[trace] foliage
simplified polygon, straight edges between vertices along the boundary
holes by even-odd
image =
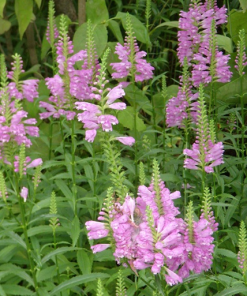
[[[55,295],[59,296],[74,295],[147,295],[247,295],[246,269],[247,157],[247,120],[246,105],[247,101],[246,46],[246,0],[227,2],[228,22],[211,29],[209,38],[213,49],[210,56],[223,49],[224,55],[229,54],[229,64],[232,75],[229,81],[223,83],[218,80],[216,59],[205,64],[213,78],[208,82],[193,86],[193,72],[200,64],[200,59],[182,62],[177,56],[180,11],[189,11],[189,1],[105,0],[86,1],[85,17],[87,21],[82,23],[66,15],[56,14],[57,2],[35,0],[0,0],[1,77],[0,92],[0,221],[0,295]],[[196,228],[202,216],[213,225],[214,251],[211,269],[198,273],[190,272],[188,277],[172,286],[168,285],[166,267],[155,276],[149,267],[139,271],[133,264],[134,259],[122,258],[116,264],[114,254],[116,243],[111,225],[114,220],[113,210],[120,216],[126,195],[132,198],[140,197],[139,185],[153,184],[156,200],[161,210],[161,180],[165,182],[165,189],[181,193],[181,197],[173,201],[180,212],[176,219],[184,218],[187,224],[190,244],[195,247]],[[115,45],[119,43],[123,46],[130,42],[130,53],[131,67],[127,77],[114,78],[114,68],[111,64],[120,63]],[[100,252],[93,253],[95,241],[87,237],[91,233],[86,228],[88,221],[96,221],[99,217],[107,226],[107,237],[101,234],[99,245],[106,243],[110,247]],[[108,130],[103,120],[97,122],[96,130],[83,119],[83,112],[87,112],[84,101],[98,107],[95,116],[104,116],[115,120]],[[148,80],[134,80],[138,73],[136,56],[144,51],[148,54],[143,58],[154,67],[154,76]],[[160,239],[149,204],[141,219],[138,207],[133,214],[132,227],[138,228],[141,220],[146,215],[156,242]],[[183,103],[188,116],[182,118],[182,125],[172,126],[166,123],[170,116],[178,120]],[[86,79],[93,90],[90,98],[77,99]],[[171,99],[175,100],[185,98],[169,116],[167,110]],[[135,138],[135,145],[126,143],[123,135]],[[56,107],[58,97],[56,92],[63,92],[60,108]],[[221,142],[224,150],[223,161],[219,161],[221,150],[216,149]],[[193,120],[192,106],[199,114],[199,122]],[[67,1],[78,12],[79,1]],[[110,92],[119,91],[113,101],[109,100]],[[57,81],[61,84],[59,88],[49,86]],[[186,166],[184,159],[193,164],[194,168]],[[201,26],[198,30],[200,35],[206,34]],[[66,104],[68,114],[61,111]],[[202,41],[193,50],[202,48]],[[82,68],[84,81],[79,79]],[[51,112],[54,117],[43,114]],[[71,95],[72,83],[75,91]],[[76,101],[78,108],[73,108]]]

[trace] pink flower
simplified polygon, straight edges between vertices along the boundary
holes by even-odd
[[[116,137],[115,139],[124,144],[124,145],[131,146],[135,143],[135,139],[132,137]]]
[[[99,244],[97,245],[91,246],[91,248],[94,254],[95,253],[103,251],[111,246],[110,244]]]
[[[22,187],[20,194],[20,195],[24,200],[24,202],[26,202],[28,194],[28,188],[24,187]]]

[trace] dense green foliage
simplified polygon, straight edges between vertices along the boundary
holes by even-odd
[[[119,124],[113,127],[116,134],[127,134],[135,138],[136,143],[132,148],[118,143],[111,145],[108,134],[99,133],[93,143],[85,142],[85,132],[80,122],[52,118],[40,120],[39,100],[48,102],[50,94],[44,79],[53,76],[57,71],[53,48],[46,39],[47,20],[49,3],[45,0],[0,0],[0,49],[9,70],[15,53],[22,55],[25,73],[19,75],[22,80],[34,77],[39,80],[39,97],[32,102],[23,101],[24,110],[28,112],[28,117],[37,119],[40,137],[32,139],[32,147],[17,152],[20,157],[42,158],[43,164],[39,171],[28,169],[26,177],[15,173],[2,160],[0,166],[0,237],[0,296],[13,295],[65,296],[70,295],[114,295],[128,296],[179,295],[183,296],[196,295],[247,295],[246,262],[242,271],[237,260],[239,248],[245,254],[247,246],[245,226],[247,222],[247,111],[247,73],[240,76],[234,66],[240,29],[247,31],[247,0],[227,2],[228,14],[228,23],[222,26],[216,36],[220,48],[231,57],[230,64],[233,75],[229,83],[213,82],[214,101],[208,118],[215,121],[215,138],[224,144],[224,163],[215,169],[214,173],[204,176],[200,171],[183,169],[184,160],[183,149],[195,142],[194,129],[187,130],[167,127],[165,108],[167,101],[178,93],[179,77],[182,73],[177,56],[177,33],[180,10],[188,11],[189,1],[137,0],[87,0],[85,11],[81,11],[84,1],[55,1],[56,23],[58,28],[62,12],[69,23],[69,35],[73,41],[75,53],[85,49],[91,24],[91,33],[98,57],[102,59],[107,47],[111,50],[107,62],[107,71],[111,73],[110,63],[119,61],[114,53],[117,42],[123,43],[127,26],[126,16],[129,12],[134,33],[141,49],[147,51],[147,60],[155,68],[153,80],[131,84],[125,90],[124,102],[128,105],[126,109],[116,113]],[[128,192],[136,196],[138,184],[149,184],[152,176],[152,163],[155,158],[159,166],[161,178],[171,191],[180,190],[182,198],[175,201],[184,218],[193,200],[195,220],[199,218],[205,184],[209,189],[212,206],[219,229],[214,235],[215,250],[212,268],[208,272],[192,275],[181,284],[169,287],[161,275],[154,276],[150,270],[140,270],[137,275],[131,268],[117,265],[110,249],[93,255],[90,247],[93,243],[88,239],[85,221],[96,220],[106,198],[110,199],[114,195],[119,198]],[[19,191],[21,186],[30,188],[27,203],[22,202]],[[211,85],[204,89],[206,102],[209,106],[212,90]],[[32,184],[32,176],[37,180],[40,173],[41,181],[37,187]],[[240,223],[242,232],[239,238]],[[185,188],[189,183],[191,187]]]

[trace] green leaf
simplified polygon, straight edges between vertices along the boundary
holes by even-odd
[[[7,247],[3,248],[0,252],[0,262],[6,262],[6,263],[17,253],[20,248],[18,245],[8,245]]]
[[[27,28],[32,18],[33,6],[33,0],[15,0],[15,11],[17,18],[19,26],[20,39],[21,38],[22,40],[23,35]]]
[[[12,284],[2,284],[2,287],[6,294],[9,295],[14,295],[19,296],[23,295],[25,296],[34,295],[32,296],[37,295],[34,292],[24,287],[18,285]]]
[[[81,250],[80,248],[72,247],[62,247],[60,248],[59,248],[51,252],[44,257],[41,262],[43,263],[41,264],[43,264],[49,260],[54,256],[68,252],[72,251]]]
[[[93,274],[76,276],[68,280],[63,282],[50,292],[50,296],[54,295],[62,291],[67,290],[78,285],[79,285],[90,282],[91,281],[97,280],[99,278],[108,278],[109,276],[109,275],[101,273],[95,273]]]
[[[72,192],[71,191],[64,181],[62,180],[55,180],[55,182],[57,186],[62,192],[67,199],[71,200],[72,196]]]
[[[134,16],[130,14],[130,17],[133,28],[134,33],[137,40],[148,45],[150,45],[151,44],[147,29],[146,28],[142,22],[137,18]],[[126,13],[120,12],[118,12],[115,18],[116,19],[120,19],[122,23],[125,30],[127,29],[126,26]]]
[[[169,27],[178,28],[179,22],[177,21],[168,21],[163,23],[162,23],[154,28],[151,33],[158,28],[165,26],[165,27]]]
[[[125,43],[124,42],[120,28],[119,24],[117,24],[119,23],[113,20],[109,20],[108,22],[108,26],[114,35],[121,44]]]
[[[80,227],[80,223],[78,218],[76,215],[73,220],[71,224],[71,232],[69,233],[71,237],[72,241],[72,245],[74,248],[76,244],[79,237],[81,231]]]
[[[96,50],[98,57],[102,57],[101,56],[104,51],[106,47],[108,37],[107,36],[107,31],[106,26],[102,24],[99,24],[94,27],[93,35],[94,37]],[[86,48],[87,25],[87,24],[88,23],[84,23],[77,29],[74,35],[73,41],[75,54],[81,50],[85,50]]]
[[[0,35],[4,33],[10,29],[11,25],[11,23],[7,20],[3,20],[5,19],[0,18]]]
[[[180,180],[178,176],[171,173],[167,173],[165,174],[161,174],[161,179],[166,182],[170,182],[168,181],[176,183],[180,182]]]
[[[32,278],[21,268],[13,264],[9,263],[5,264],[1,264],[0,269],[0,270],[7,271],[11,274],[12,274],[16,275],[25,280],[30,284],[33,286],[34,286],[34,283]]]
[[[217,38],[217,42],[219,47],[222,48],[229,53],[232,53],[233,52],[232,39],[226,36],[217,34],[216,36]]]
[[[43,0],[35,0],[36,3],[39,8],[40,8],[42,1]]]
[[[48,233],[52,233],[52,230],[50,226],[46,225],[40,225],[42,226],[38,226],[28,229],[27,233],[29,237],[40,234]]]
[[[220,100],[229,103],[238,103],[240,99],[235,95],[241,93],[241,79],[239,78],[236,79],[222,86],[217,89],[216,96],[217,100]],[[247,75],[246,73],[243,77],[243,93],[247,93]],[[247,101],[247,95],[244,95],[244,102],[246,105]]]
[[[93,256],[91,252],[87,252],[83,250],[79,250],[77,253],[77,262],[81,271],[83,275],[91,273],[93,260]]]
[[[0,286],[0,296],[7,296],[7,295],[3,289],[1,285]]]
[[[138,107],[144,110],[147,114],[152,115],[152,106],[149,100],[145,95],[142,90],[139,89],[139,88],[132,84],[125,88],[125,96],[129,103],[134,107],[134,106],[136,103]]]
[[[247,32],[247,12],[239,11],[232,9],[234,10],[231,10],[228,18],[228,22],[227,27],[232,39],[235,43],[236,45],[239,38],[239,32],[241,29],[245,29],[245,32]],[[245,38],[245,41],[247,47],[247,38]]]
[[[109,18],[109,16],[106,4],[105,5],[105,0],[88,0],[86,3],[86,10],[87,20],[92,20],[90,21],[94,24],[97,24],[106,22]]]
[[[231,296],[235,295],[239,293],[247,293],[247,287],[242,284],[242,282],[236,282],[234,287],[229,288],[225,289],[222,291],[214,295],[215,296]]]
[[[0,0],[0,17],[3,18],[3,11],[6,4],[6,0]]]
[[[19,235],[12,231],[8,231],[7,235],[14,241],[25,249],[26,249],[26,244],[23,240]]]
[[[134,129],[134,108],[129,106],[124,110],[120,111],[117,117],[119,121],[123,126],[132,130]],[[137,131],[143,131],[146,129],[146,125],[144,124],[143,120],[138,117],[138,114],[136,114],[136,127]]]
[[[241,7],[242,8],[244,13],[246,12],[247,6],[247,0],[239,0]]]

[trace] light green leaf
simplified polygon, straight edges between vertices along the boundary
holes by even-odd
[[[217,34],[216,36],[217,38],[217,42],[219,47],[222,48],[229,53],[232,53],[233,52],[232,39],[226,36],[221,35]]]
[[[71,288],[81,284],[96,280],[100,278],[108,278],[109,276],[109,275],[101,273],[95,273],[93,274],[76,276],[68,280],[63,282],[50,292],[50,296],[54,295],[60,292]]]
[[[91,252],[87,252],[83,250],[79,250],[77,253],[77,262],[81,271],[83,275],[88,274],[92,273],[91,272],[93,260],[93,256]]]
[[[7,296],[1,285],[0,286],[0,296]]]
[[[8,245],[7,247],[3,248],[0,252],[0,262],[6,262],[6,263],[17,253],[20,248],[20,246],[16,245]]]
[[[0,35],[4,33],[10,29],[11,25],[11,23],[7,20],[3,20],[5,19],[0,18]]]
[[[216,94],[216,98],[219,100],[229,103],[238,103],[239,101],[239,97],[236,97],[236,94],[240,94],[241,92],[241,79],[239,78],[236,79],[218,88]],[[247,93],[247,75],[246,73],[243,77],[243,93]],[[246,105],[247,101],[247,95],[245,95],[244,98],[244,102]]]
[[[104,51],[106,47],[107,41],[107,31],[106,26],[102,24],[97,24],[99,25],[94,26],[93,36],[94,36],[96,51],[98,56],[100,57]],[[74,50],[75,52],[79,52],[81,50],[86,49],[86,45],[87,27],[87,23],[84,23],[77,29],[74,35],[73,42],[74,46]]]
[[[6,263],[8,264],[4,264],[0,265],[0,270],[7,271],[11,274],[12,274],[16,275],[25,280],[30,284],[33,286],[34,286],[34,284],[33,280],[22,268],[10,263]]]
[[[163,26],[167,27],[178,28],[179,22],[177,21],[168,21],[163,23],[162,23],[155,27],[150,33],[151,34],[157,29],[161,27],[165,27]]]
[[[72,199],[72,193],[68,186],[66,184],[63,180],[55,180],[55,182],[57,186],[62,192],[67,199],[70,200]]]
[[[26,249],[26,244],[23,240],[19,235],[12,231],[8,231],[7,235],[11,238],[17,243],[25,249]]]
[[[116,38],[117,38],[118,42],[120,42],[122,44],[124,43],[122,35],[119,24],[117,24],[119,23],[113,20],[109,20],[108,22],[108,26]]]
[[[59,248],[51,252],[44,257],[41,262],[43,263],[41,264],[43,264],[49,260],[54,256],[68,252],[72,251],[81,250],[81,248],[71,247],[62,247],[60,248]]]
[[[48,233],[52,233],[52,230],[50,226],[48,225],[40,225],[42,226],[38,226],[28,229],[27,233],[29,237],[40,234]]]
[[[246,296],[247,291],[247,287],[242,284],[242,282],[236,282],[234,287],[229,288],[225,289],[222,291],[214,295],[215,296],[232,296],[238,294],[239,296],[239,293],[245,293]]]
[[[91,20],[92,23],[95,24],[103,23],[109,19],[109,16],[106,4],[105,5],[105,0],[88,0],[86,3],[86,10],[87,20]]]
[[[141,21],[133,15],[130,14],[130,17],[133,28],[133,30],[135,34],[136,39],[141,42],[149,45],[151,44],[147,29]],[[127,29],[126,24],[126,13],[120,12],[118,12],[115,18],[116,19],[120,19],[122,23],[125,30]]]
[[[42,1],[43,0],[35,0],[36,3],[39,8],[40,8]]]
[[[239,11],[238,11],[234,9],[230,11],[230,14],[228,18],[228,22],[227,27],[232,39],[235,43],[236,45],[239,38],[239,32],[241,29],[245,29],[245,32],[247,32],[247,12]],[[247,38],[245,38],[245,42],[247,46]]]
[[[247,6],[247,0],[239,0],[241,7],[242,8],[244,13],[246,12]]]
[[[74,248],[76,244],[80,234],[81,229],[80,228],[80,223],[78,218],[76,215],[73,220],[71,224],[71,230],[69,234],[70,234],[72,241],[72,245]]]
[[[125,97],[132,106],[134,106],[134,104],[137,104],[138,107],[144,110],[147,114],[152,115],[152,106],[149,100],[145,95],[142,90],[139,89],[139,88],[132,84],[125,88]]]
[[[26,31],[27,27],[32,19],[33,11],[33,0],[15,0],[15,11],[17,18],[19,26],[20,39],[21,37],[21,40],[25,31]]]
[[[12,295],[21,296],[21,295],[28,296],[37,295],[34,292],[24,287],[14,284],[2,284],[2,287],[6,294],[8,295]]]
[[[123,126],[132,130],[134,129],[134,108],[129,106],[124,110],[120,111],[117,117],[119,121]],[[136,114],[136,127],[137,131],[143,131],[147,128],[146,127],[144,123],[143,120],[138,117],[138,114]]]
[[[0,0],[0,17],[3,18],[3,12],[6,2],[6,0]]]

